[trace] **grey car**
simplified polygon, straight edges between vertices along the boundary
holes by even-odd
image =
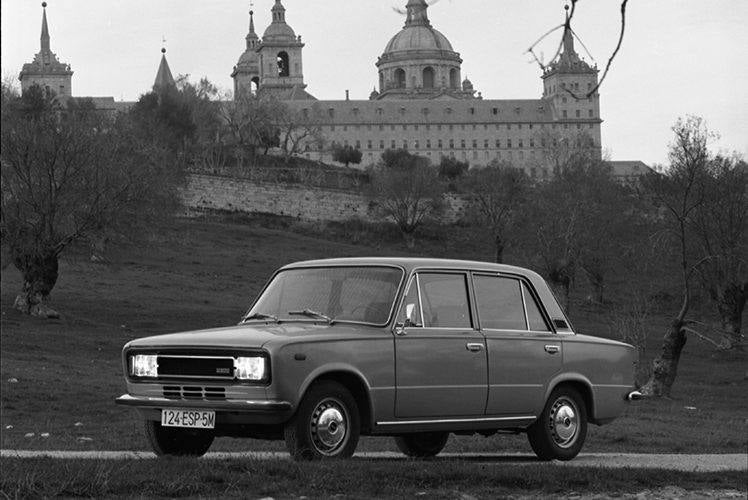
[[[626,401],[640,397],[634,386],[635,348],[623,343],[576,333],[546,282],[536,273],[523,268],[479,262],[406,258],[345,258],[294,263],[276,271],[238,326],[157,336],[130,341],[122,350],[127,392],[115,402],[136,408],[145,422],[145,430],[155,452],[160,455],[203,455],[217,436],[282,439],[295,459],[341,458],[353,455],[360,435],[392,436],[401,452],[413,457],[435,457],[444,447],[450,435],[524,432],[539,459],[571,460],[582,448],[589,424],[602,425],[611,422],[625,409]]]

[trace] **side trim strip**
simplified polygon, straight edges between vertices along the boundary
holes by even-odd
[[[377,425],[399,425],[422,424],[462,423],[479,422],[494,422],[518,420],[528,420],[535,419],[535,416],[519,416],[515,417],[499,417],[477,418],[451,419],[425,420],[417,420],[391,421],[377,422]]]

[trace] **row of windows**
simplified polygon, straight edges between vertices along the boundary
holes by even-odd
[[[438,131],[445,129],[452,131],[456,129],[463,130],[478,130],[479,124],[438,124],[434,125],[428,124],[402,124],[398,125],[394,124],[387,124],[371,125],[373,124],[357,125],[333,125],[320,127],[323,131],[327,128],[329,131],[333,132],[339,129],[346,132],[350,128],[357,131],[364,127],[370,132],[376,126],[381,132],[388,128],[392,131],[399,129],[406,131],[410,129],[417,131],[423,129],[430,131],[434,129]],[[513,129],[513,124],[516,130],[521,130],[525,127],[530,130],[534,130],[534,124],[510,123],[505,124],[494,124],[491,128],[488,123],[482,125],[483,130],[493,128],[500,131],[502,126],[508,131]],[[554,123],[549,127],[554,130],[558,127],[568,128],[568,124],[560,124]],[[545,129],[547,124],[539,124],[539,129]],[[563,116],[566,117],[566,111],[563,111]],[[579,110],[577,110],[577,117],[579,117]],[[593,110],[589,110],[591,116]],[[578,123],[577,128],[582,127]],[[589,128],[594,127],[590,123]]]
[[[398,316],[398,322],[410,328],[453,328],[458,329],[477,328],[476,319],[472,317],[468,289],[468,274],[430,273],[424,272],[416,275],[411,281],[401,310]],[[518,279],[476,273],[471,276],[473,284],[475,306],[482,329],[499,330],[549,332],[551,330],[527,284]]]
[[[479,108],[471,107],[466,110],[471,115],[479,115],[485,109],[487,114],[498,116],[502,114],[503,109],[498,107],[486,108]],[[327,108],[327,114],[330,118],[334,118],[340,110],[333,108]],[[523,114],[528,108],[514,107],[511,111],[516,115]],[[424,115],[428,115],[435,111],[430,108],[426,107],[420,109],[420,113]],[[350,109],[350,114],[358,117],[361,113],[361,109],[357,107]],[[405,107],[401,107],[396,111],[401,115],[408,114],[411,109]],[[546,109],[544,105],[540,105],[532,112],[545,113]],[[384,108],[375,108],[375,114],[382,117],[385,113]],[[456,111],[449,106],[443,109],[444,114],[451,114]],[[304,116],[308,116],[310,112],[309,108],[303,108],[302,112]]]
[[[575,109],[575,117],[577,118],[581,118],[581,110],[577,109],[576,111]],[[594,117],[594,113],[592,109],[588,109],[588,115],[589,119]],[[562,117],[564,118],[568,118],[568,114],[567,110],[562,110]]]
[[[566,82],[562,82],[558,88],[565,90],[575,91],[575,92],[580,90],[580,82],[569,82],[568,87]],[[587,82],[587,92],[590,92],[592,89],[592,82]],[[551,93],[555,93],[558,86],[555,85],[550,86]]]
[[[482,149],[513,149],[511,148],[523,149],[526,145],[530,148],[536,148],[536,142],[533,138],[526,142],[522,138],[514,142],[510,138],[503,142],[497,138],[493,144],[486,138],[482,143]],[[429,138],[425,142],[425,149],[431,149],[435,146],[438,149],[444,149],[446,143],[449,149],[467,149],[468,143],[465,139],[461,139],[459,143],[453,139],[446,141],[440,139],[432,142]],[[389,149],[396,149],[402,144],[402,149],[408,149],[411,143],[405,138],[400,144],[397,139],[392,139],[389,143]],[[552,141],[547,141],[543,138],[538,141],[539,147],[544,148],[552,143],[553,148],[558,146],[559,140],[554,138]],[[472,140],[471,149],[479,149],[480,145],[480,140]],[[414,149],[420,149],[422,144],[420,140],[415,140],[412,142]],[[379,149],[383,150],[387,148],[385,140],[379,140]],[[366,144],[368,150],[374,149],[374,141],[368,140]],[[361,149],[363,143],[359,140],[355,140],[354,148]],[[348,140],[344,140],[342,144],[344,147],[350,145]],[[340,144],[336,141],[332,141],[332,146],[334,147]],[[580,140],[577,140],[577,145],[581,146]]]

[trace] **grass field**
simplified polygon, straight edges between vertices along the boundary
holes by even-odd
[[[665,488],[672,485],[700,496],[730,494],[737,499],[745,489],[745,472],[693,473],[656,470],[579,468],[532,464],[507,467],[466,461],[409,461],[399,462],[364,460],[318,463],[295,463],[287,461],[164,459],[155,468],[152,461],[57,461],[50,459],[17,460],[3,459],[0,463],[4,472],[0,481],[0,492],[12,498],[77,497],[131,497],[292,498],[353,498],[360,499],[401,498],[447,498],[451,499],[496,498],[519,494],[534,498],[579,498],[580,493],[613,495],[652,493],[638,498],[662,498]]]
[[[73,257],[63,262],[59,282],[53,293],[53,306],[64,314],[60,320],[40,320],[24,316],[10,307],[22,281],[13,267],[3,270],[0,291],[1,326],[0,341],[0,444],[1,448],[88,450],[148,450],[136,412],[115,405],[112,400],[124,390],[119,350],[130,339],[153,334],[235,323],[274,269],[291,261],[320,257],[409,254],[395,233],[384,231],[380,237],[364,230],[311,224],[293,225],[282,219],[206,216],[195,219],[183,219],[159,232],[158,240],[147,246],[129,246],[118,249],[117,265],[106,266]],[[748,388],[746,354],[716,352],[696,339],[690,339],[685,347],[672,399],[631,404],[623,417],[604,427],[591,427],[584,451],[679,452],[745,452],[748,432]],[[423,256],[491,259],[491,243],[461,234],[466,228],[455,228],[447,240],[427,232],[414,254]],[[530,451],[524,435],[491,437],[451,437],[447,451]],[[615,338],[609,327],[609,306],[575,305],[571,316],[578,330]],[[282,450],[282,443],[220,438],[212,450]],[[667,309],[652,316],[649,354],[656,353],[667,319]],[[385,438],[363,438],[360,450],[395,450],[393,441]]]

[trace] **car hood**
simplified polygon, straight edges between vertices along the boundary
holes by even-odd
[[[329,338],[340,338],[345,335],[359,335],[365,332],[381,332],[381,328],[363,325],[339,323],[331,325],[313,322],[290,322],[280,324],[250,323],[227,327],[176,333],[147,337],[134,340],[128,343],[124,348],[185,347],[207,347],[216,348],[241,347],[260,348],[270,341],[275,340],[279,341],[295,339],[302,337],[307,341],[322,340]]]

